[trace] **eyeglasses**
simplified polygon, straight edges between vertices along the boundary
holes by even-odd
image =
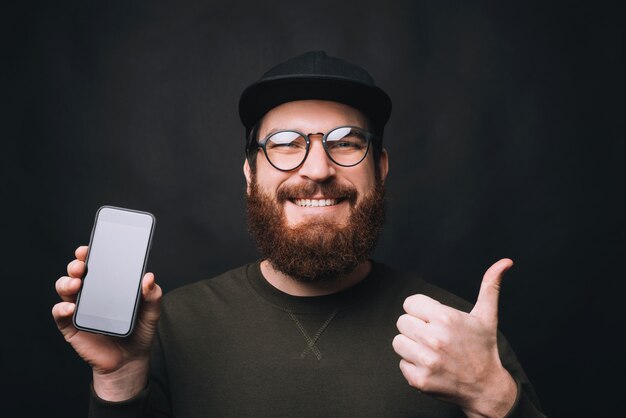
[[[332,162],[340,166],[349,167],[359,164],[367,155],[371,142],[378,139],[376,135],[361,128],[352,126],[340,126],[324,134],[320,133],[312,133],[306,134],[293,130],[281,130],[271,133],[258,142],[258,146],[263,149],[264,154],[272,166],[281,171],[291,171],[302,165],[306,159],[310,150],[311,136],[322,135],[322,144],[326,153]]]

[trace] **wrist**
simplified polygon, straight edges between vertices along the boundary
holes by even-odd
[[[115,402],[121,402],[133,398],[138,394],[146,387],[148,379],[149,366],[147,358],[133,361],[112,372],[104,373],[93,371],[93,387],[95,392],[98,397],[106,401]]]
[[[464,413],[470,418],[487,417],[505,417],[510,411],[515,404],[518,388],[517,384],[510,374],[504,368],[499,376],[490,383],[476,398],[474,402],[463,409]]]

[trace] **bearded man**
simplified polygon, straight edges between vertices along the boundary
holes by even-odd
[[[90,415],[94,417],[309,416],[471,417],[542,416],[536,396],[522,368],[505,339],[497,332],[497,306],[500,281],[512,262],[503,258],[486,271],[475,306],[414,276],[369,260],[384,220],[384,185],[390,164],[382,142],[383,130],[391,111],[391,100],[363,68],[319,52],[310,52],[277,65],[244,91],[240,100],[240,115],[246,131],[245,171],[249,228],[263,258],[212,279],[180,288],[166,295],[161,308],[161,291],[151,272],[145,275],[142,285],[143,302],[134,333],[123,339],[77,331],[70,322],[84,271],[87,247],[79,247],[66,275],[58,280],[56,288],[63,301],[54,306],[53,315],[64,337],[93,369]]]

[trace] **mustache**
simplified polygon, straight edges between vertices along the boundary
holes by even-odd
[[[332,198],[346,200],[352,205],[356,204],[357,194],[356,188],[340,184],[333,180],[328,182],[318,183],[310,181],[305,183],[294,185],[282,185],[277,191],[277,199],[279,203],[296,198],[302,198],[315,195],[320,194],[327,198]]]

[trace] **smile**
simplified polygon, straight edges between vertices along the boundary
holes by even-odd
[[[297,206],[304,207],[320,207],[333,206],[335,205],[340,201],[337,199],[294,199],[293,201]]]

